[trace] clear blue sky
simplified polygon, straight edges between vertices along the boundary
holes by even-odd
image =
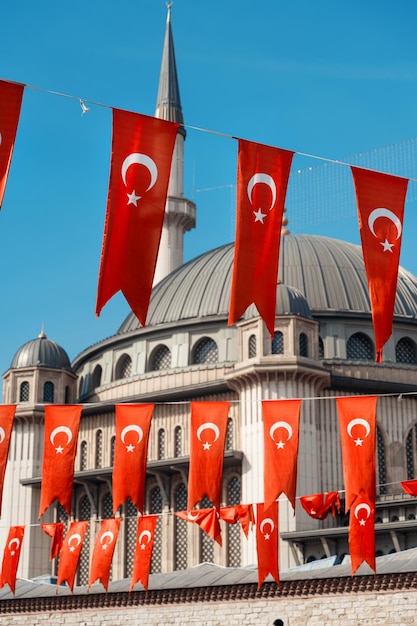
[[[70,2],[15,0],[4,5],[1,12],[0,77],[40,88],[25,90],[18,134],[0,222],[1,305],[0,310],[0,371],[6,371],[17,348],[39,334],[43,322],[47,336],[64,346],[71,359],[87,346],[115,333],[129,311],[121,294],[112,299],[97,320],[95,316],[95,298],[108,183],[112,106],[154,115],[166,17],[165,0],[74,0]],[[175,0],[172,10],[172,23],[185,124],[229,135],[225,136],[188,129],[185,150],[185,195],[198,203],[197,229],[185,237],[185,260],[234,239],[234,190],[236,163],[236,142],[227,136],[236,136],[330,159],[340,159],[417,137],[417,5],[414,0],[327,1],[235,0]],[[306,231],[359,242],[355,214],[343,226],[332,217],[328,202],[322,201],[327,210],[312,215]],[[409,226],[404,234],[402,264],[417,274],[414,238],[417,220],[405,210]],[[82,117],[78,98],[108,105],[103,108],[89,103],[90,111]],[[304,231],[295,218],[297,207],[287,206],[294,233]],[[294,167],[320,166],[298,157]],[[72,95],[75,99],[51,95],[52,91]]]

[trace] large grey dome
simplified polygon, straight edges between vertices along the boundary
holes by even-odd
[[[303,235],[284,235],[281,240],[279,272],[279,283],[295,288],[305,300],[313,316],[327,314],[337,315],[362,314],[370,315],[370,304],[361,247],[350,243],[321,236]],[[154,287],[147,319],[147,327],[184,320],[228,315],[234,247],[232,243],[203,254],[180,267]],[[417,278],[400,267],[394,315],[409,319],[417,319]],[[130,312],[117,333],[124,333],[138,329],[140,325],[135,315]],[[279,297],[276,305],[279,310]]]
[[[57,369],[63,369],[72,371],[70,361],[68,356],[64,349],[55,342],[49,339],[42,333],[37,338],[27,342],[18,350],[13,358],[10,368],[14,369],[32,367],[45,367]]]

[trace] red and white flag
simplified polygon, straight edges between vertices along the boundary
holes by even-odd
[[[235,524],[239,521],[246,538],[247,538],[252,525],[254,524],[254,519],[253,504],[240,504],[233,506],[221,507],[219,510],[220,519],[230,524]]]
[[[120,527],[121,517],[102,520],[99,532],[96,539],[93,551],[90,570],[90,574],[88,584],[88,589],[95,581],[99,580],[107,592],[111,565]]]
[[[5,472],[9,453],[10,441],[16,407],[15,405],[2,405],[0,408],[0,513],[1,515],[1,510],[3,491]]]
[[[146,591],[148,591],[148,582],[151,565],[153,547],[155,536],[155,532],[158,516],[156,515],[138,517],[136,544],[130,590],[131,592],[137,582],[140,582]]]
[[[23,84],[9,82],[0,80],[0,210],[2,205],[9,171],[10,167],[19,120],[24,88]]]
[[[67,583],[71,591],[73,590],[76,573],[86,532],[88,527],[89,521],[71,522],[60,552],[57,576],[57,587],[65,582]]]
[[[377,396],[365,396],[363,397],[340,397],[336,399],[342,449],[343,467],[345,490],[345,512],[349,511],[357,496],[363,491],[371,501],[375,501],[376,489],[376,472],[375,459],[376,437],[376,410]]]
[[[204,509],[175,512],[178,517],[192,523],[196,523],[200,528],[221,546],[222,546],[221,530],[219,520],[219,512],[214,508],[206,508]]]
[[[60,523],[42,524],[40,525],[42,530],[51,538],[50,556],[50,560],[52,560],[58,556],[62,548],[63,543],[64,529],[64,525],[61,521]]]
[[[144,405],[116,405],[115,419],[116,423],[116,437],[112,485],[113,495],[113,513],[129,498],[140,512],[143,513],[143,505],[146,474],[147,453],[150,427],[154,405],[149,403]]]
[[[375,557],[375,533],[374,529],[375,507],[375,502],[368,498],[365,493],[361,492],[352,504],[349,521],[349,546],[351,559],[352,575],[354,574],[361,564],[365,561],[375,573],[376,570]]]
[[[0,580],[0,589],[7,583],[14,595],[15,592],[16,576],[20,557],[21,547],[25,530],[25,526],[15,526],[10,527],[4,550]]]
[[[337,491],[333,492],[313,494],[300,497],[300,502],[303,508],[312,518],[317,519],[324,520],[330,511],[332,512],[332,516],[335,517],[336,513],[340,513],[341,506],[339,493]]]
[[[143,327],[145,326],[163,223],[172,157],[178,128],[176,123],[113,108],[113,128],[111,162],[108,196],[98,286],[96,310],[97,317],[106,303],[120,290]]]
[[[278,539],[279,541],[278,524],[278,502],[274,502],[270,507],[266,509],[263,504],[256,504],[256,542],[258,566],[258,589],[260,588],[268,575],[271,574],[278,585],[279,583]]]
[[[301,399],[289,400],[262,401],[262,410],[264,429],[264,501],[266,509],[284,492],[295,510],[299,433],[299,427]]]
[[[254,302],[272,337],[274,332],[277,280],[281,230],[285,198],[292,160],[294,152],[238,139],[237,206],[236,237],[228,324],[232,325],[242,316],[249,305]]]
[[[392,333],[392,328],[403,227],[404,207],[407,190],[408,180],[383,173],[352,167],[352,173],[356,192],[359,226],[371,305],[376,347],[376,361],[381,363],[383,347]]]
[[[191,402],[190,449],[190,459],[188,485],[188,501],[187,510],[191,510],[206,494],[216,509],[220,507],[222,483],[224,451],[228,414],[230,402]]]
[[[406,493],[412,496],[417,497],[417,479],[412,479],[414,480],[410,480],[401,482],[402,487],[405,492]]]
[[[46,405],[45,410],[44,439],[44,446],[39,518],[43,515],[47,508],[57,499],[70,516],[73,484],[74,467],[80,421],[82,409],[82,405]]]

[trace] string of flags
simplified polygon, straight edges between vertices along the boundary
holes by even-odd
[[[108,192],[96,303],[96,316],[119,289],[141,324],[145,327],[162,229],[173,152],[179,125],[173,122],[113,108],[112,138]],[[238,145],[237,166],[237,209],[235,247],[228,324],[232,325],[241,317],[248,306],[254,302],[272,337],[274,332],[277,277],[280,245],[280,233],[286,193],[294,152],[237,138]],[[353,183],[355,187],[360,235],[368,284],[376,346],[376,361],[381,363],[383,348],[391,335],[403,229],[404,207],[409,179],[351,166]],[[0,80],[0,209],[2,203],[17,130],[25,85]],[[80,100],[83,115],[88,110],[84,102]]]

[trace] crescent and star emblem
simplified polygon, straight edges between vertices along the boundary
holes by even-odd
[[[102,549],[105,550],[113,543],[114,539],[114,533],[111,531],[107,531],[103,533],[100,539],[100,543],[102,544]],[[110,539],[107,543],[103,543],[104,539],[108,537]]]
[[[250,203],[253,205],[252,193],[254,188],[256,184],[262,183],[267,185],[271,189],[272,197],[271,204],[268,210],[272,210],[276,200],[276,185],[274,180],[269,174],[263,173],[255,173],[251,178],[248,183],[247,188],[247,192]],[[261,222],[263,225],[265,217],[268,215],[262,212],[260,206],[257,211],[253,211],[255,218],[254,222]]]
[[[158,177],[158,170],[156,164],[148,155],[140,153],[130,153],[124,160],[121,167],[121,175],[125,186],[127,185],[126,180],[126,175],[130,166],[134,164],[143,165],[149,171],[151,178],[149,185],[145,192],[149,191],[155,184]],[[132,204],[137,207],[137,202],[142,197],[137,195],[134,189],[131,194],[127,193],[128,200],[126,205]]]
[[[152,535],[150,531],[148,530],[143,530],[140,534],[139,539],[138,537],[138,542],[142,550],[146,549],[147,543],[148,545],[152,538]],[[144,537],[148,539],[147,540],[146,543],[142,542],[142,538]]]
[[[269,540],[272,532],[274,531],[275,527],[274,521],[270,518],[266,518],[261,522],[260,527],[260,532],[263,533],[264,537],[265,540]],[[269,533],[264,531],[266,525],[270,525],[270,529]]]
[[[368,218],[368,226],[373,236],[377,237],[374,227],[375,221],[379,218],[386,218],[393,223],[397,230],[397,234],[396,239],[398,240],[402,233],[402,225],[400,220],[395,213],[390,210],[386,208],[375,208],[370,214]],[[388,251],[392,253],[392,249],[395,243],[389,243],[386,237],[384,242],[380,242],[383,248],[383,252]]]
[[[191,521],[195,521],[198,517],[199,516],[198,513],[194,514],[192,514],[192,511],[189,511],[187,514],[188,519]]]
[[[279,428],[285,428],[288,434],[287,441],[289,441],[293,435],[293,431],[291,426],[288,422],[282,421],[278,421],[273,424],[270,429],[269,433],[272,440],[275,441],[274,436],[275,431]],[[277,446],[277,449],[283,449],[286,443],[281,440],[279,442],[275,442]]]
[[[0,444],[4,441],[5,437],[5,432],[3,428],[1,426],[0,429]]]
[[[20,540],[18,538],[14,538],[10,540],[8,544],[8,547],[12,556],[15,555],[16,550],[19,548],[20,544]],[[16,546],[15,550],[12,549],[13,544],[14,545]]]
[[[73,552],[75,551],[75,547],[79,546],[81,542],[81,535],[78,533],[73,533],[69,538],[67,544],[68,542],[68,546],[70,546],[70,551]],[[72,545],[74,539],[75,540],[78,542],[74,545],[76,546]]]
[[[354,426],[359,425],[365,427],[365,439],[370,433],[370,426],[367,420],[361,418],[357,418],[350,421],[347,426],[347,433],[349,437],[353,438],[352,430]],[[355,446],[362,446],[363,440],[358,437],[355,441]]]
[[[129,425],[124,428],[121,433],[120,437],[123,444],[125,444],[125,437],[128,432],[136,432],[138,436],[138,439],[137,444],[138,444],[142,441],[143,437],[143,431],[141,427],[133,424],[134,425]],[[131,444],[127,444],[126,447],[127,452],[133,452],[135,446]]]
[[[50,437],[50,441],[53,446],[55,445],[54,440],[57,434],[62,433],[63,433],[67,435],[67,445],[71,442],[72,438],[72,432],[70,428],[66,426],[61,426],[57,427],[51,432]],[[61,455],[64,449],[63,447],[59,445],[56,449],[56,453]]]
[[[354,510],[354,514],[356,519],[359,519],[360,526],[365,526],[366,524],[366,520],[370,517],[371,513],[371,509],[369,505],[367,503],[363,503],[358,505],[357,505]],[[360,519],[359,518],[358,515],[361,510],[365,510],[368,516],[364,519]]]
[[[211,422],[208,422],[203,424],[198,428],[196,432],[197,437],[201,442],[201,433],[205,430],[211,430],[214,432],[215,436],[213,443],[218,439],[220,435],[220,431],[217,425]],[[203,450],[210,450],[212,444],[207,441],[203,444]]]

